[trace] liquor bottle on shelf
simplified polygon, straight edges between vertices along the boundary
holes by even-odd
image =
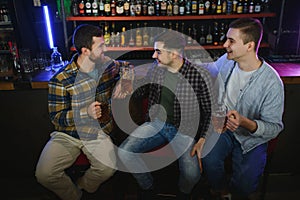
[[[195,26],[195,24],[193,24],[192,27],[193,27],[192,30],[192,39],[193,39],[192,43],[193,45],[197,45],[198,44],[197,39],[197,30]]]
[[[254,13],[254,0],[250,0],[249,5],[249,11],[250,15],[252,13]]]
[[[245,14],[249,12],[249,9],[248,0],[244,0],[243,11],[244,15]]]
[[[105,11],[104,10],[104,2],[103,1],[105,0],[100,0],[99,5],[99,14],[100,16],[104,16]]]
[[[173,15],[177,16],[178,14],[179,16],[179,7],[178,0],[174,0],[173,7]]]
[[[239,0],[237,4],[237,8],[236,11],[237,9],[237,14],[242,14],[243,12],[243,4],[242,0]]]
[[[129,16],[130,14],[130,0],[124,0],[124,10],[125,16]]]
[[[148,29],[146,21],[144,24],[143,35],[143,46],[149,46],[149,36]]]
[[[118,0],[116,6],[116,13],[119,17],[120,16],[124,15],[124,5],[123,0]]]
[[[140,16],[142,12],[142,5],[141,0],[136,0],[135,12],[136,16]]]
[[[155,9],[153,0],[149,0],[148,2],[148,6],[147,10],[149,10],[147,12],[149,16],[151,16],[155,15]]]
[[[227,0],[226,13],[227,14],[232,14],[233,12],[233,1],[231,0]]]
[[[160,4],[159,0],[154,0],[154,5],[155,15],[158,16],[160,15]]]
[[[71,5],[71,9],[70,7],[72,16],[78,16],[79,14],[79,10],[77,9],[79,9],[78,5],[77,0],[72,0]]]
[[[53,70],[54,68],[54,70],[59,68],[63,66],[63,63],[61,53],[59,52],[57,47],[53,47],[53,51],[51,55],[51,66]]]
[[[85,15],[87,16],[91,16],[92,14],[92,8],[90,0],[86,0],[85,5]]]
[[[198,4],[197,0],[192,0],[191,5],[191,13],[192,15],[196,15],[198,10]]]
[[[223,0],[222,5],[222,14],[226,14],[227,8],[227,0]]]
[[[208,28],[208,32],[206,36],[206,44],[211,45],[213,41],[213,37],[211,33],[211,27],[209,24]]]
[[[136,33],[136,39],[135,43],[137,44],[134,44],[138,47],[141,47],[143,43],[142,38],[141,30],[139,26],[140,26],[138,22],[137,24]]]
[[[217,6],[216,0],[211,0],[211,14],[216,14],[216,10]]]
[[[213,45],[217,46],[218,44],[219,46],[219,38],[220,40],[219,36],[219,32],[218,21],[217,23],[215,20],[214,24],[213,28],[214,26],[213,35]]]
[[[167,12],[167,4],[166,0],[161,0],[160,3],[160,14],[161,16],[165,16]]]
[[[172,2],[173,1],[169,0],[167,2],[167,16],[172,16],[173,14],[173,7]]]
[[[135,16],[136,12],[135,9],[136,11],[136,2],[133,0],[131,0],[130,3],[130,16]]]
[[[115,31],[115,22],[112,22],[111,25],[111,29],[110,42],[110,46],[115,47],[116,46],[115,41],[115,36],[116,38]]]
[[[204,1],[203,0],[199,0],[198,3],[198,15],[204,15],[205,5],[204,6]]]
[[[201,45],[205,45],[206,43],[206,37],[205,32],[204,25],[201,25],[200,27],[200,31],[199,44]]]
[[[192,4],[191,6],[191,0],[186,0],[185,5],[185,14],[187,15],[191,15],[191,8]]]
[[[222,7],[221,0],[218,0],[216,6],[216,14],[221,14],[222,12]]]
[[[180,15],[184,15],[185,13],[185,1],[183,0],[179,0],[179,13]]]
[[[192,44],[191,30],[190,26],[188,29],[187,43],[188,46],[191,46]]]
[[[219,36],[220,40],[219,38],[219,44],[222,45],[225,43],[226,39],[226,35],[225,31],[226,29],[225,24],[226,23],[222,22],[220,28]]]
[[[92,15],[95,16],[99,16],[99,5],[97,0],[93,0],[92,5]]]
[[[119,33],[118,31],[115,35],[115,41],[114,42],[116,47],[120,47],[121,37],[120,31]]]
[[[254,12],[256,13],[260,13],[262,8],[261,7],[261,1],[259,0],[257,0],[255,5],[254,8]]]
[[[132,47],[135,46],[135,42],[133,36],[132,22],[131,24],[130,22],[130,38],[128,44],[131,48]]]
[[[79,14],[80,16],[84,16],[85,14],[85,4],[84,0],[81,0],[79,4],[78,3],[78,8]]]
[[[104,9],[105,15],[107,16],[111,16],[111,6],[110,8],[111,4],[110,0],[105,0]]]
[[[126,45],[126,27],[123,26],[122,28],[121,37],[120,46],[125,47]]]
[[[109,28],[108,24],[105,24],[104,31],[104,41],[106,46],[109,46],[110,44],[110,34],[108,30]]]
[[[233,0],[232,3],[232,13],[237,13],[237,8],[238,0]]]
[[[211,4],[210,0],[206,0],[204,4],[205,6],[205,13],[206,15],[211,13]]]
[[[148,1],[147,0],[143,0],[142,5],[142,15],[147,16],[148,14]]]
[[[116,14],[116,1],[115,0],[111,0],[110,8],[111,10],[111,16],[115,16]]]

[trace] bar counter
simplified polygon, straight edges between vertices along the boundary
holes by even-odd
[[[50,79],[55,73],[55,71],[46,71],[42,70],[44,71],[38,71],[26,76],[24,80],[20,81],[14,81],[16,80],[8,81],[0,81],[0,90],[10,90],[27,88],[36,89],[47,89],[48,87],[48,82]],[[271,65],[279,74],[285,85],[286,84],[300,84],[300,63],[271,63]]]

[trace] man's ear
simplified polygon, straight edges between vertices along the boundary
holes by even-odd
[[[248,41],[247,47],[249,52],[250,51],[255,50],[255,42],[253,41],[249,42]]]
[[[82,46],[81,51],[83,55],[87,55],[91,52],[90,51],[88,48],[84,47],[83,48]]]

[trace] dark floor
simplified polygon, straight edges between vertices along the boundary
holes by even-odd
[[[45,189],[36,182],[34,178],[0,178],[1,182],[1,196],[6,197],[5,200],[58,200],[53,194]],[[114,177],[106,183],[94,194],[84,194],[84,199],[91,200],[104,200],[117,199],[132,200],[136,200],[136,186],[131,176],[127,174],[123,175],[119,177]],[[300,192],[298,184],[300,179],[300,174],[287,174],[270,174],[268,181],[267,190],[265,200],[280,200],[284,199],[289,200],[298,200],[300,196]],[[165,184],[160,186],[163,194],[159,194],[159,199],[164,200],[168,200],[175,199],[174,192],[170,190],[170,187],[175,187],[176,182],[175,184],[174,180],[170,180],[169,184]],[[195,197],[194,200],[200,200],[200,197]],[[119,180],[120,177],[125,180]],[[119,185],[114,185],[117,183]],[[124,190],[124,193],[121,191]]]

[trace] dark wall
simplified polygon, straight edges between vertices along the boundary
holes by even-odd
[[[41,151],[48,139],[50,133],[53,128],[48,115],[47,96],[47,89],[42,90],[33,90],[11,91],[0,91],[0,109],[1,113],[0,117],[1,137],[1,143],[0,148],[1,156],[0,161],[1,159],[0,171],[2,171],[1,177],[10,176],[21,177],[28,176],[32,177],[34,174],[35,167]],[[4,173],[6,172],[13,172],[11,173]]]

